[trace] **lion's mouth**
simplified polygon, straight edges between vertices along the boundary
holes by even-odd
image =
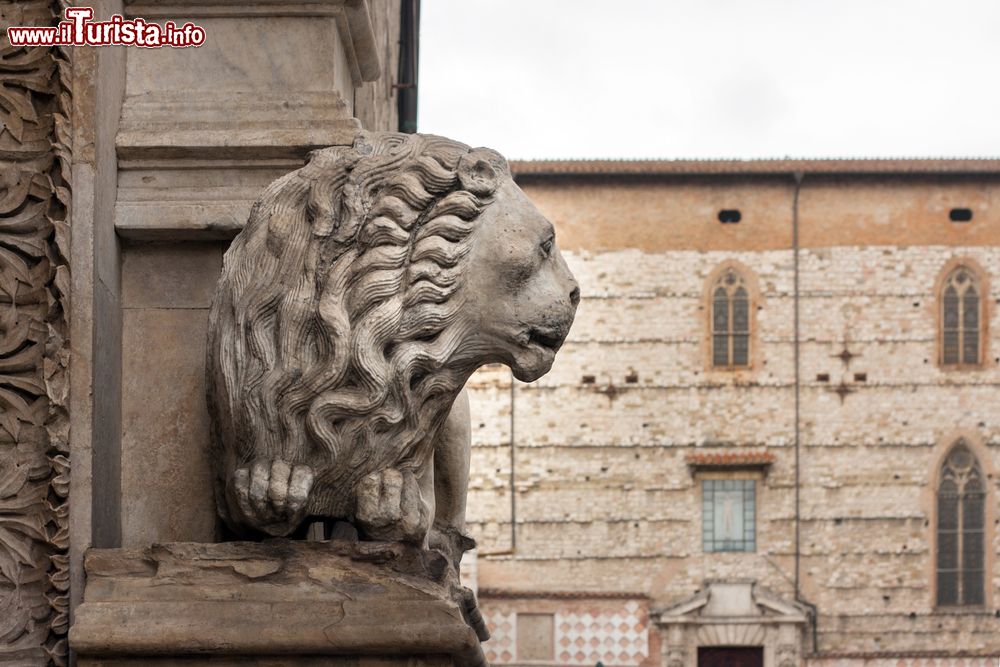
[[[533,328],[529,331],[528,344],[539,347],[554,353],[560,348],[564,340],[565,336],[564,332],[560,330],[546,330]]]

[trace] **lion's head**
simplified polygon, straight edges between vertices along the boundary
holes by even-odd
[[[220,483],[224,484],[225,472],[260,456],[307,462],[318,472],[310,501],[311,514],[343,518],[351,513],[351,491],[364,474],[387,467],[416,468],[428,461],[431,438],[472,371],[486,363],[503,362],[522,380],[531,381],[547,372],[573,321],[579,290],[555,245],[552,227],[513,182],[506,161],[498,153],[433,136],[364,132],[352,146],[314,151],[306,166],[272,183],[254,206],[247,225],[229,249],[210,318],[209,363],[210,406],[216,423]],[[224,493],[220,493],[220,512],[231,520]]]

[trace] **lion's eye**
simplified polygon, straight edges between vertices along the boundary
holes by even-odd
[[[541,249],[544,255],[547,257],[550,255],[553,247],[554,240],[550,237],[544,241],[541,245]]]

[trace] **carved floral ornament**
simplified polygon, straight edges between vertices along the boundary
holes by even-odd
[[[69,194],[70,124],[70,64],[67,54],[48,48],[13,48],[5,41],[0,47],[0,163],[0,421],[0,663],[67,665],[68,591],[68,519],[69,459],[67,399],[68,390]],[[45,2],[20,2],[5,19],[13,24],[49,25],[60,8]]]

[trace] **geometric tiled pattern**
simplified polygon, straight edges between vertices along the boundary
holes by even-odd
[[[636,667],[648,656],[649,644],[648,630],[640,604],[634,601],[624,602],[616,611],[609,610],[593,613],[570,611],[554,613],[556,665],[569,667],[592,667],[601,661],[606,667]],[[505,610],[484,613],[493,637],[484,645],[489,663],[499,665],[517,663],[516,613]]]
[[[491,634],[490,640],[483,645],[489,664],[508,664],[514,662],[516,645],[516,613],[510,612],[481,609]]]
[[[556,614],[555,620],[556,632],[556,657],[559,662],[566,665],[585,665],[591,667],[600,661],[607,667],[616,666],[626,667],[639,665],[648,655],[649,640],[647,627],[640,615],[638,603],[631,601],[626,603],[620,613],[586,614]]]

